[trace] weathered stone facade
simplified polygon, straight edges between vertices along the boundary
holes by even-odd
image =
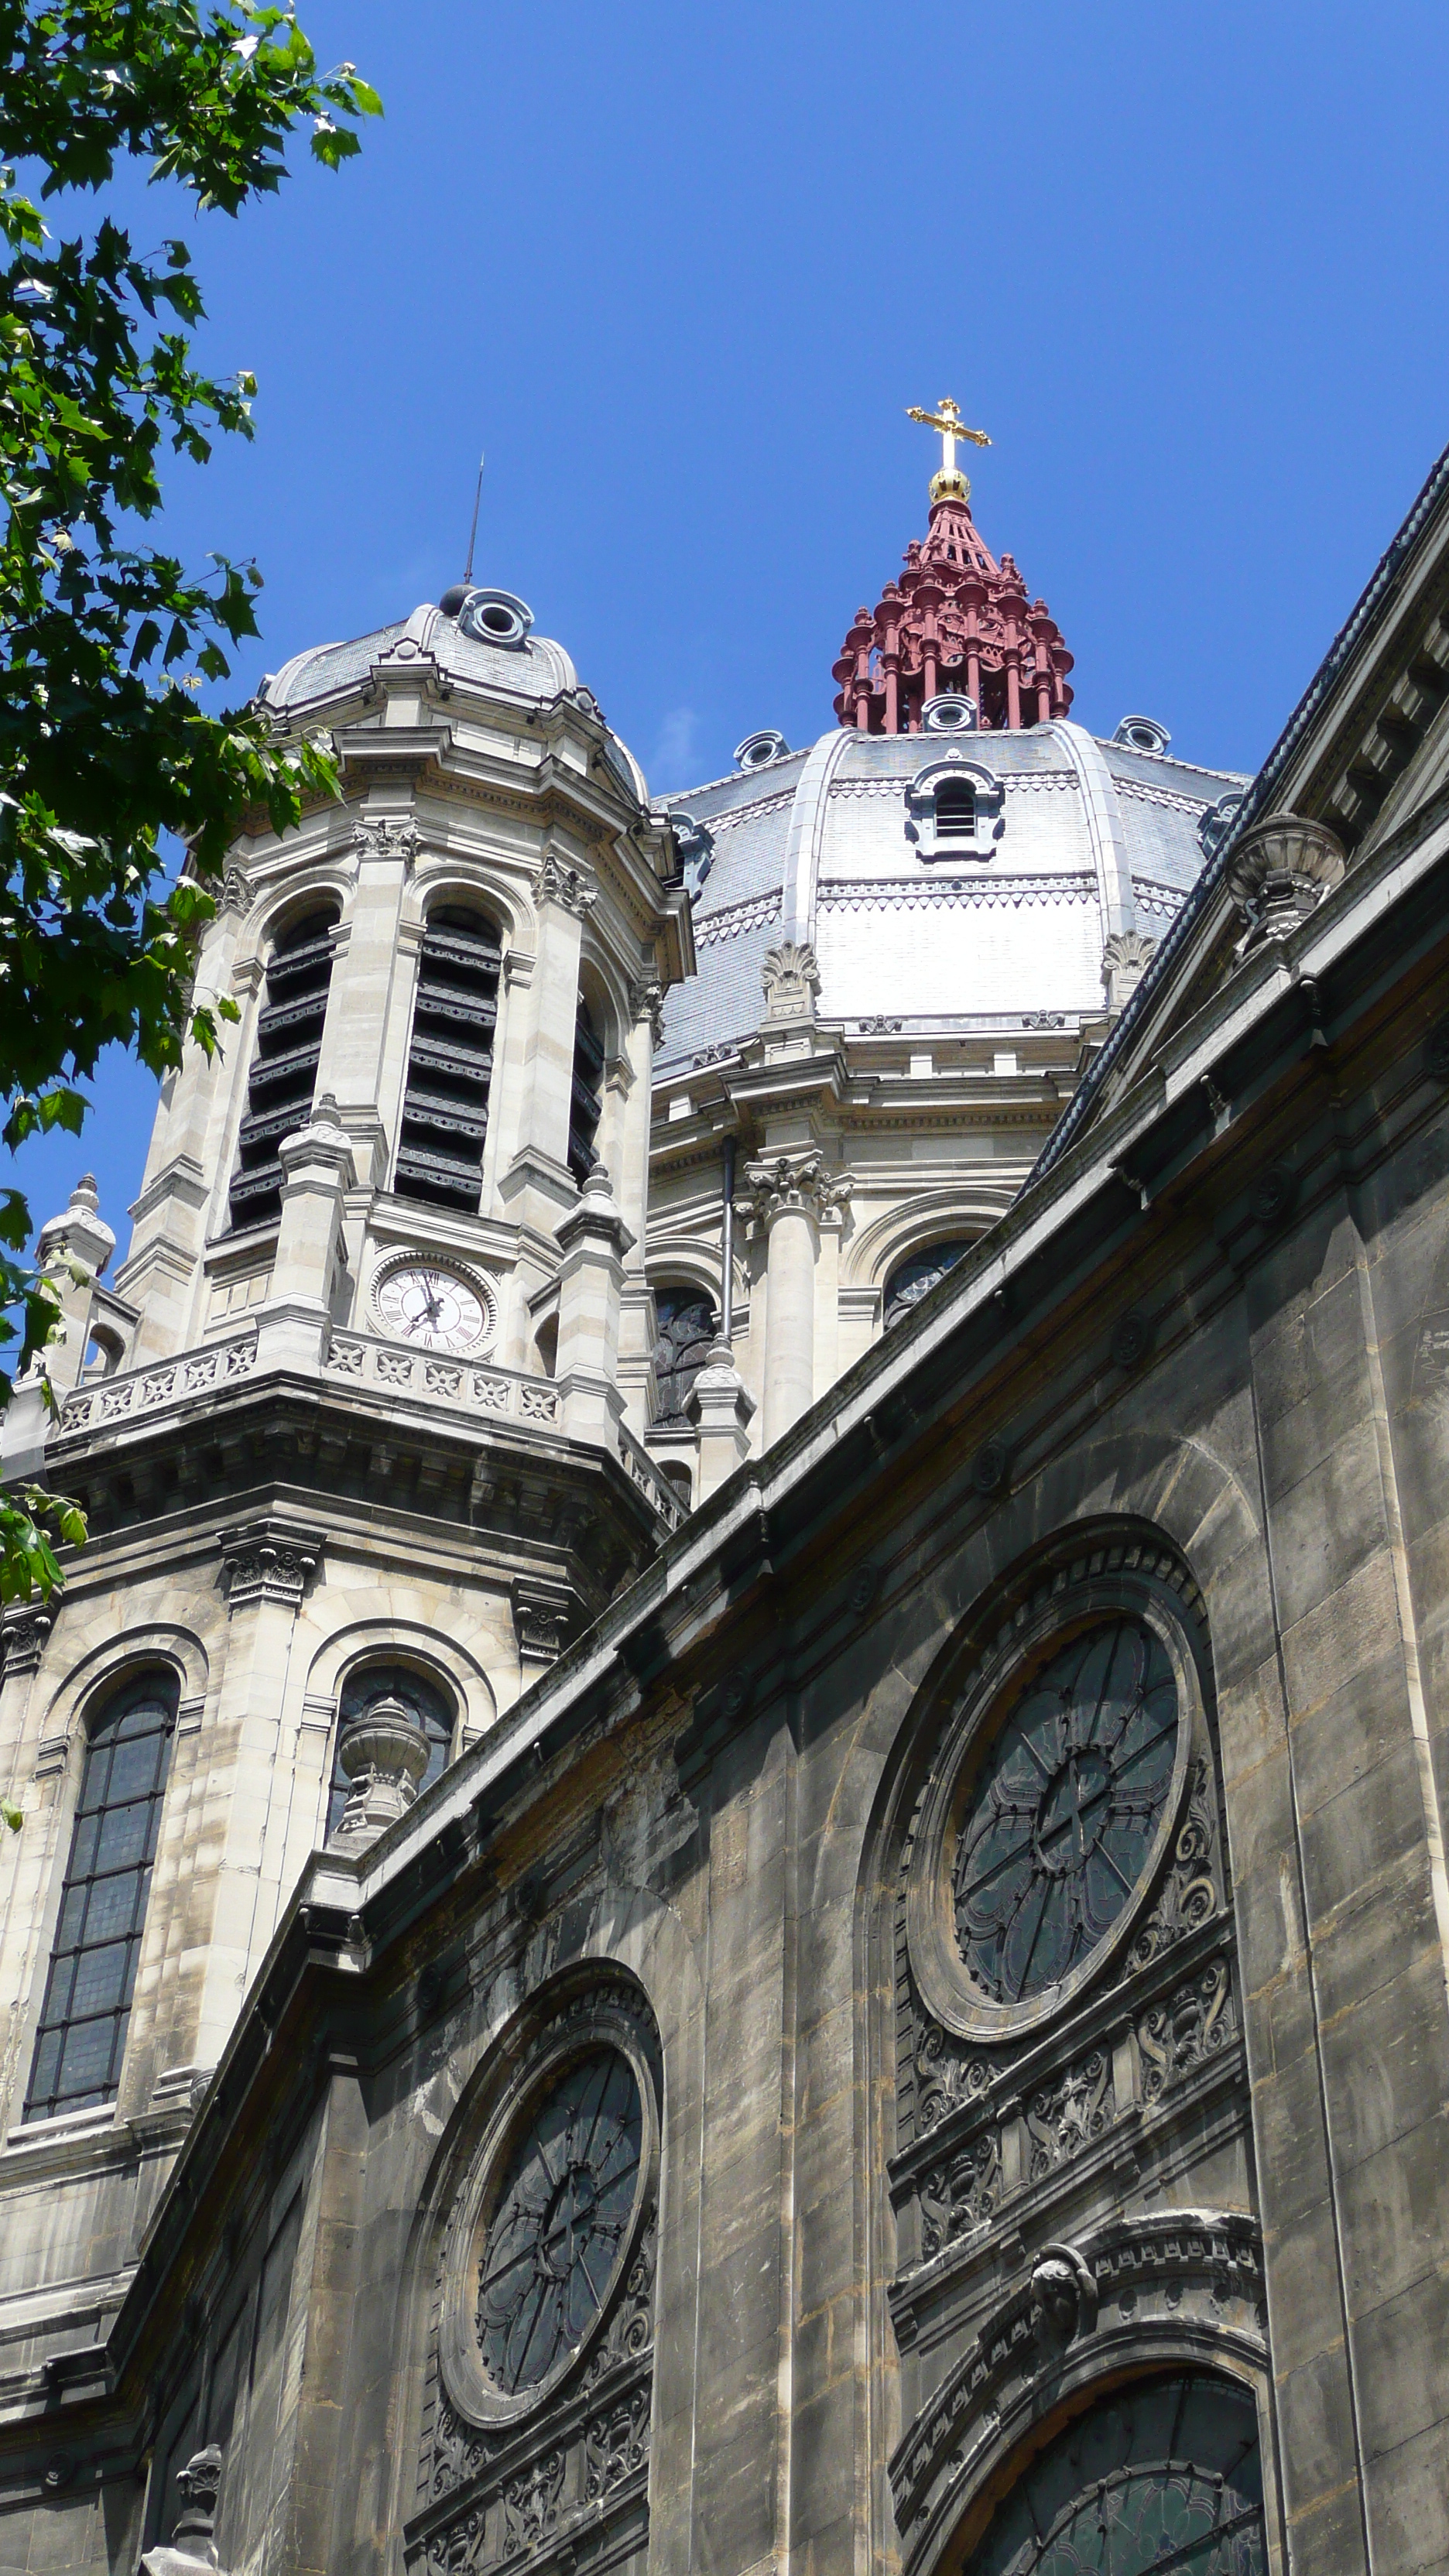
[[[96,1422],[67,1454],[112,1500],[51,1631],[25,1630],[8,1682],[57,1824],[21,1838],[9,1936],[46,1953],[70,1750],[107,1652],[100,1606],[132,1585],[174,1634],[185,1687],[156,1867],[220,1892],[154,1910],[117,2103],[74,2124],[11,2125],[0,2165],[14,2292],[4,2306],[4,2566],[117,2570],[169,2547],[229,2570],[580,2570],[1025,2571],[1112,2531],[1115,2576],[1154,2566],[1400,2576],[1449,2564],[1444,2458],[1449,2064],[1444,1387],[1449,1330],[1449,463],[1432,482],[1012,1209],[841,1381],[666,1534],[606,1437],[517,1448],[368,1375],[243,1373],[177,1401],[154,1454],[201,1460],[168,1522],[141,1414]],[[523,1501],[546,1490],[620,1551],[558,1659],[496,1703],[424,1794],[368,1845],[318,1848],[328,1771],[316,1758],[272,1843],[255,1777],[291,1760],[287,1694],[337,1692],[330,1587],[437,1658],[475,1656],[515,1528],[531,1532],[517,1636],[547,1629],[549,1550]],[[747,1179],[769,1222],[820,1226],[820,1175],[790,1158]],[[343,1424],[362,1418],[410,1483],[370,1490]],[[613,1217],[584,1191],[571,1224],[607,1286]],[[741,1432],[727,1352],[707,1369],[721,1445]],[[63,1712],[44,1676],[97,1599]],[[194,2034],[213,1992],[214,2073]]]

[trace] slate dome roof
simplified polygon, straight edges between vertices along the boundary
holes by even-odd
[[[813,744],[663,801],[677,825],[691,885],[698,976],[668,995],[660,1067],[679,1070],[701,1054],[721,1054],[760,1023],[764,954],[786,938],[814,946],[821,976],[818,1015],[847,1023],[881,1015],[934,1028],[1049,1011],[1093,1017],[1103,1010],[1102,951],[1113,930],[1162,937],[1198,875],[1217,831],[1216,807],[1245,790],[1244,778],[1093,736],[1065,717],[1011,731],[875,734],[842,725]],[[932,843],[931,779],[955,769],[973,782],[977,819],[974,841]]]

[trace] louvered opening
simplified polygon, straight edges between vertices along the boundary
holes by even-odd
[[[229,1192],[231,1227],[238,1229],[273,1220],[279,1215],[283,1176],[279,1152],[281,1138],[305,1125],[313,1100],[331,972],[336,914],[330,910],[306,914],[280,937],[266,971],[265,1000],[258,1018],[257,1045],[249,1079],[247,1113],[240,1128],[238,1161]]]
[[[394,1187],[400,1196],[471,1213],[478,1210],[497,1017],[501,948],[495,929],[479,914],[448,907],[431,915],[422,942]]]
[[[975,837],[976,819],[975,792],[971,780],[954,778],[942,781],[935,793],[936,840],[969,840]]]
[[[581,1187],[595,1159],[595,1141],[601,1116],[604,1061],[604,1047],[583,994],[579,996],[571,1091],[568,1160],[570,1172]]]

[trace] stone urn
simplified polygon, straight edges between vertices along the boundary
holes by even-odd
[[[356,1849],[372,1840],[411,1808],[430,1757],[429,1737],[414,1711],[400,1698],[386,1694],[346,1725],[338,1747],[338,1762],[350,1785],[346,1805],[330,1841],[335,1847]]]
[[[1314,911],[1324,895],[1342,880],[1347,865],[1344,849],[1336,834],[1323,824],[1282,811],[1249,828],[1232,854],[1226,872],[1227,891],[1249,925],[1238,953],[1243,954],[1268,939],[1284,940]]]

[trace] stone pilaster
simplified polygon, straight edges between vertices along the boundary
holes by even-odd
[[[329,1326],[331,1285],[343,1219],[345,1194],[356,1183],[352,1143],[341,1125],[335,1100],[326,1094],[315,1103],[308,1125],[282,1140],[280,1155],[284,1176],[281,1212],[270,1297],[258,1312],[258,1366],[296,1365],[316,1368],[320,1363]]]
[[[568,1165],[569,1122],[583,921],[596,900],[596,890],[583,871],[548,852],[534,878],[532,890],[538,921],[538,947],[530,982],[516,997],[523,1005],[523,1030],[508,1069],[518,1106],[513,1154],[500,1183],[500,1197],[511,1218],[551,1231],[561,1208],[571,1206],[575,1193]]]
[[[556,1231],[562,1257],[559,1288],[559,1325],[556,1372],[570,1436],[609,1446],[613,1425],[624,1408],[618,1388],[620,1309],[624,1278],[624,1257],[635,1242],[613,1199],[607,1171],[597,1164],[585,1183],[577,1206]]]

